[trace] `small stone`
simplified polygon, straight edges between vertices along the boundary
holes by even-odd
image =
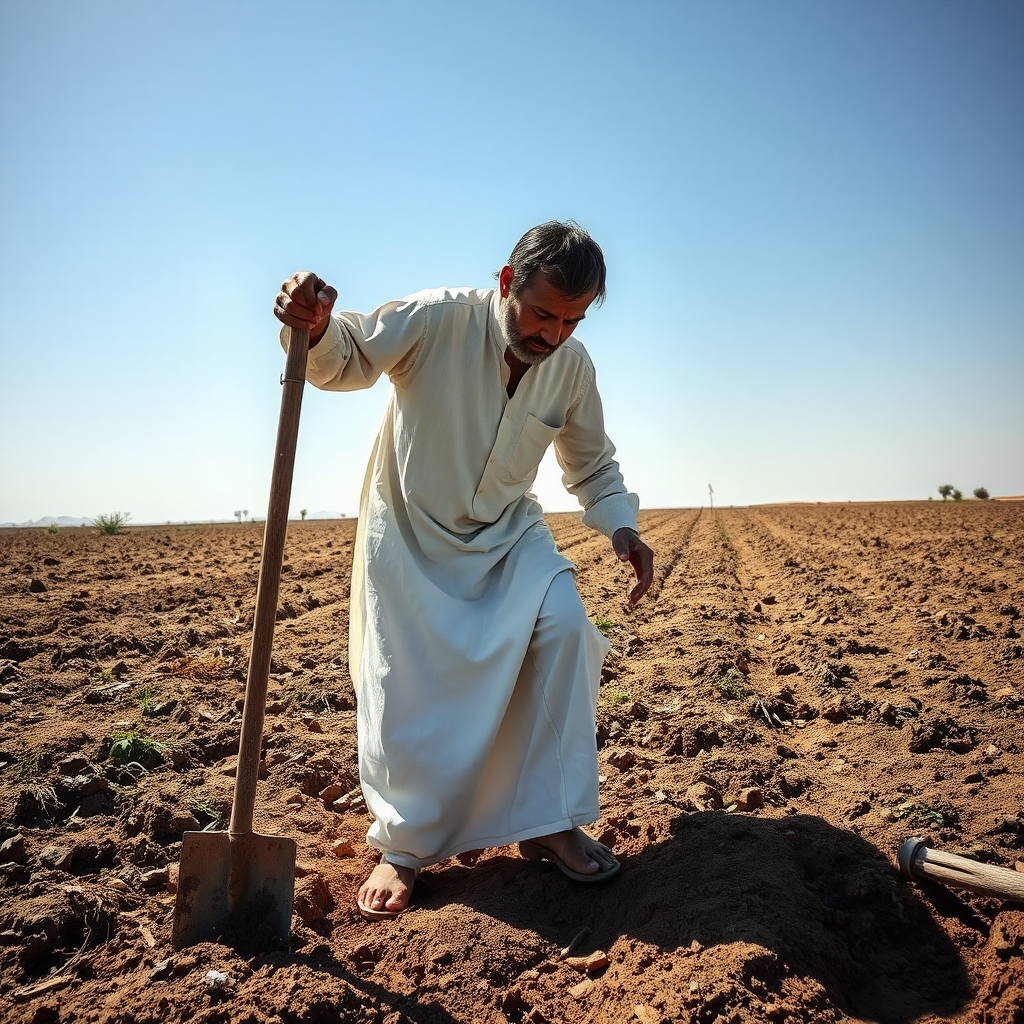
[[[569,989],[569,994],[576,999],[581,999],[587,996],[595,987],[594,983],[591,979],[586,978]]]
[[[654,797],[655,801],[659,803],[663,803],[668,800],[668,796],[664,791],[659,789],[655,792]]]
[[[73,858],[74,852],[71,848],[55,846],[48,846],[39,854],[39,863],[45,867],[61,870],[65,870],[70,867]]]
[[[319,720],[313,717],[303,717],[302,722],[310,732],[323,734],[324,729]]]
[[[43,581],[35,578],[30,581],[29,590],[32,593],[42,593],[47,591],[48,589]]]
[[[345,795],[346,791],[342,785],[336,783],[330,785],[319,791],[318,796],[324,801],[325,805],[329,805]]]
[[[171,959],[165,959],[155,964],[149,975],[150,981],[159,981],[164,980],[170,977],[173,971],[173,965]]]
[[[985,756],[992,758],[1000,757],[1003,752],[1000,748],[993,744],[990,744],[985,751]]]
[[[611,754],[608,759],[609,763],[620,771],[627,771],[636,765],[636,756],[629,750],[620,750]]]
[[[11,862],[22,863],[27,859],[24,838],[20,833],[10,837],[2,843],[0,843],[0,862],[6,863]]]
[[[722,806],[721,794],[706,783],[695,783],[687,788],[684,798],[684,804],[687,808],[697,811],[703,811],[717,809]]]
[[[118,891],[130,891],[130,886],[122,878],[112,877],[106,880],[107,886]]]
[[[214,990],[223,990],[231,987],[233,983],[230,977],[227,973],[213,970],[209,970],[203,977],[203,981],[207,988]]]
[[[585,969],[592,974],[609,966],[610,962],[609,958],[605,952],[597,949],[585,958]]]
[[[287,796],[285,802],[292,805],[302,806],[306,803],[306,798],[302,792],[298,790],[295,790]]]
[[[144,871],[140,874],[140,881],[142,885],[152,887],[163,885],[168,882],[170,875],[169,868],[165,866],[166,867],[149,869]]]
[[[756,787],[748,787],[741,790],[739,794],[736,802],[738,810],[743,811],[760,808],[764,806],[764,799],[762,791]]]
[[[334,856],[340,858],[348,858],[355,855],[355,850],[353,844],[350,840],[338,840],[331,844],[331,851]]]
[[[652,1007],[646,1004],[637,1004],[634,1008],[634,1015],[641,1024],[661,1024],[663,1018],[661,1014]]]
[[[295,914],[306,923],[322,920],[331,901],[330,890],[324,878],[317,873],[303,878],[295,888],[293,907]]]

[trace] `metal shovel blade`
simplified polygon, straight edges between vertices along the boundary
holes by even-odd
[[[172,934],[173,946],[180,948],[204,941],[214,941],[229,937],[237,944],[268,948],[285,946],[289,939],[294,891],[296,844],[291,838],[250,833],[233,838],[226,832],[200,832],[184,832],[180,861]]]

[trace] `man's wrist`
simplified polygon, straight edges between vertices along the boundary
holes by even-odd
[[[317,345],[323,338],[327,332],[330,325],[330,316],[328,315],[323,322],[323,325],[316,331],[310,331],[309,348],[311,349]]]

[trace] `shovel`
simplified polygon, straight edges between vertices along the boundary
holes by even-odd
[[[286,945],[290,934],[296,853],[295,839],[255,834],[252,828],[272,648],[309,337],[307,331],[292,328],[290,334],[275,455],[258,586],[235,785],[228,832],[184,832],[171,938],[176,948],[214,939],[238,939],[243,944],[269,947]]]

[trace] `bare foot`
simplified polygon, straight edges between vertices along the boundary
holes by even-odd
[[[575,828],[536,838],[533,842],[549,850],[572,870],[582,874],[591,874],[615,868],[619,863],[612,850],[589,835],[580,828]]]
[[[419,873],[417,869],[392,864],[382,859],[359,889],[357,893],[357,904],[360,911],[366,917],[379,918],[396,916],[408,907],[414,883]]]

